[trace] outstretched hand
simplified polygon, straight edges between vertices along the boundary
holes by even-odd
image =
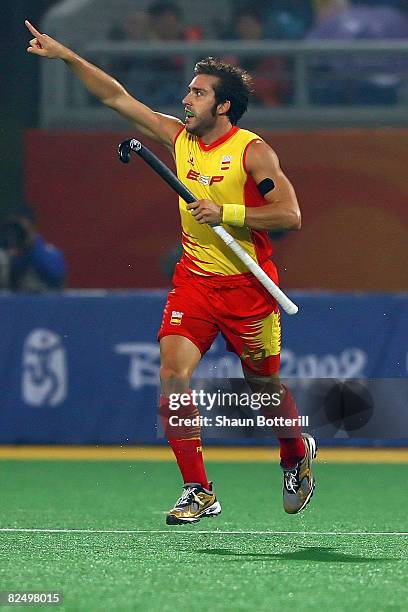
[[[27,52],[52,59],[61,58],[59,59],[64,59],[69,55],[69,50],[60,43],[49,36],[41,33],[26,19],[25,24],[28,29],[34,38],[30,40],[30,45],[27,49]]]

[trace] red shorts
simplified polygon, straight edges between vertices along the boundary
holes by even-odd
[[[178,263],[173,278],[174,288],[169,294],[157,340],[169,335],[179,335],[190,339],[199,349],[202,355],[208,350],[220,331],[227,341],[227,349],[238,355],[246,369],[263,376],[274,374],[279,371],[281,338],[279,309],[275,300],[251,274],[221,277],[203,277],[189,271],[183,264]],[[274,265],[269,259],[262,268],[277,283],[277,273]]]

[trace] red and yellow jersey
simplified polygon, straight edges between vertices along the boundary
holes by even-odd
[[[254,181],[245,168],[245,158],[248,145],[255,140],[261,139],[256,134],[233,126],[229,132],[210,145],[206,145],[196,136],[191,135],[183,128],[177,136],[174,144],[176,164],[178,177],[198,199],[209,199],[220,205],[227,204],[236,204],[244,206],[264,206],[266,202],[260,194]],[[184,252],[182,262],[191,271],[204,276],[220,275],[224,276],[240,274],[248,272],[247,268],[214,232],[207,224],[199,224],[187,209],[185,201],[180,198],[179,204],[182,228],[182,240]],[[267,232],[254,230],[246,227],[236,227],[224,225],[226,229],[260,266],[270,257],[272,250]]]

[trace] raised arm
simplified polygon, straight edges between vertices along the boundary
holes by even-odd
[[[26,49],[29,53],[52,59],[61,59],[81,81],[90,93],[100,99],[102,103],[116,111],[125,118],[132,122],[139,131],[164,145],[168,148],[172,149],[174,138],[182,126],[182,122],[176,118],[154,111],[131,96],[121,84],[112,77],[84,59],[71,50],[49,36],[38,31],[29,21],[25,21],[26,26],[34,38],[30,40],[30,46]]]

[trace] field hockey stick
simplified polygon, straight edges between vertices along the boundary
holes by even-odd
[[[124,163],[129,163],[131,152],[135,153],[145,161],[175,192],[189,204],[198,200],[169,168],[154,154],[138,140],[134,139],[129,139],[122,142],[118,148],[119,159]],[[291,315],[298,313],[298,306],[287,297],[282,291],[250,256],[222,226],[217,225],[215,226],[210,226],[219,237],[237,256],[275,299],[287,314]]]

